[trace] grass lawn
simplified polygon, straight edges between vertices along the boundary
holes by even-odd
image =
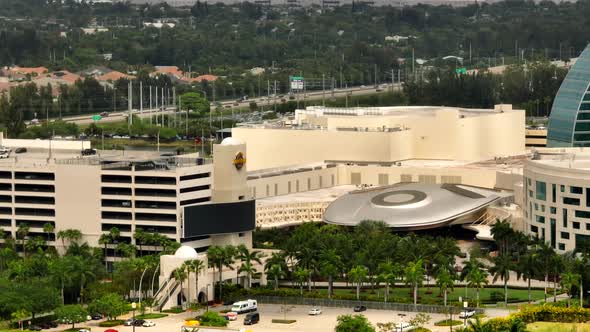
[[[540,322],[536,322],[527,325],[527,331],[532,332],[590,332],[590,324],[584,323],[562,323]]]
[[[136,316],[136,319],[156,319],[166,317],[168,316],[168,314],[158,313],[146,313],[148,314],[140,315]]]
[[[422,301],[429,304],[438,303],[442,304],[443,300],[443,296],[439,294],[439,289],[434,287],[425,287],[419,288],[418,297],[419,295],[419,303]],[[503,288],[485,288],[480,290],[480,304],[502,302],[504,297],[503,292]],[[395,288],[390,288],[390,298],[391,302],[397,301],[410,302],[413,298],[411,289],[407,287]],[[509,302],[526,302],[528,299],[528,291],[525,289],[514,289],[508,288],[508,295]],[[385,288],[378,289],[367,289],[361,290],[361,298],[364,297],[370,300],[382,301],[383,299]],[[448,303],[457,303],[460,296],[465,302],[465,289],[462,287],[458,287],[448,294]],[[345,289],[334,289],[335,294],[348,297],[356,297],[356,292],[355,288]],[[538,290],[532,289],[531,294],[532,300],[540,300],[544,298],[543,290]],[[469,300],[469,305],[475,305],[475,291],[468,287],[467,296]],[[321,293],[327,295],[327,289],[322,288],[317,290]],[[495,299],[491,298],[491,294],[495,294]]]

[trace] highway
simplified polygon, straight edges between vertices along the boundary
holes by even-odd
[[[240,108],[248,108],[251,101],[255,102],[260,106],[272,105],[276,103],[299,100],[300,102],[312,100],[321,100],[325,95],[325,99],[349,96],[357,96],[373,94],[386,91],[392,87],[391,83],[389,84],[380,84],[377,89],[373,86],[364,86],[330,90],[295,93],[291,95],[286,95],[269,96],[254,98],[239,102],[232,100],[228,100],[220,101],[221,106],[225,109]],[[145,109],[141,111],[137,109],[132,109],[132,114],[141,118],[148,117],[157,114],[157,115],[174,113],[174,107],[168,106],[166,110],[162,112],[157,109]],[[126,111],[110,112],[100,120],[101,123],[108,122],[117,122],[125,120],[130,112]],[[63,121],[79,124],[88,124],[94,122],[93,115],[80,115],[78,116],[63,117]],[[400,83],[393,85],[396,90],[401,89]]]

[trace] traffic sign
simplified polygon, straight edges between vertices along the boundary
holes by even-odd
[[[456,68],[456,74],[466,74],[467,72],[466,68],[464,67],[460,68]]]
[[[92,118],[93,121],[99,121],[103,118],[99,115],[93,115]]]
[[[300,76],[290,76],[290,80],[291,90],[304,90],[304,77]]]

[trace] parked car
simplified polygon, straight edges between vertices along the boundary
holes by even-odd
[[[143,322],[142,326],[145,327],[153,327],[157,325],[152,321],[147,320]]]
[[[15,153],[19,154],[21,153],[25,153],[27,152],[27,148],[21,147],[20,148],[16,148],[15,151]]]
[[[93,313],[92,315],[91,313],[91,319],[94,320],[99,320],[103,318],[101,314],[97,313]]]
[[[7,147],[1,146],[0,147],[0,153],[7,153],[11,152],[11,149]]]
[[[227,314],[226,312],[225,318],[230,321],[234,321],[237,320],[238,314],[235,312],[228,312]]]
[[[95,149],[92,149],[88,148],[90,149],[85,149],[81,151],[82,156],[96,155],[95,154],[97,153]]]
[[[103,332],[120,332],[118,330],[112,329],[108,329]]]
[[[475,314],[475,310],[470,309],[466,309],[462,311],[461,310],[459,317],[460,318],[464,319],[473,317]]]
[[[358,305],[356,306],[355,306],[353,310],[355,311],[353,312],[362,312],[367,310],[366,306],[362,305]]]
[[[131,318],[127,319],[124,323],[124,326],[130,326],[134,325],[135,319]]]
[[[145,320],[141,319],[136,319],[133,324],[135,326],[143,326],[143,325],[145,322]]]
[[[322,312],[320,308],[315,307],[311,309],[310,309],[308,313],[310,315],[321,315]]]
[[[244,319],[244,325],[252,325],[258,323],[260,319],[260,316],[258,312],[253,312],[255,313],[248,313]]]
[[[9,158],[9,153],[0,153],[0,159],[5,159]]]
[[[80,329],[79,328],[78,332],[92,332],[88,329],[84,328]]]
[[[41,331],[42,329],[43,328],[37,325],[32,325],[28,327],[28,330],[31,331]]]

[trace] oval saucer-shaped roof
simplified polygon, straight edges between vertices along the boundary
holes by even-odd
[[[338,198],[329,205],[324,214],[324,221],[328,223],[349,226],[354,226],[365,220],[384,221],[389,227],[401,230],[414,230],[434,228],[450,224],[458,218],[479,210],[507,195],[491,190],[461,185],[442,184],[405,183],[392,186],[354,191]]]

